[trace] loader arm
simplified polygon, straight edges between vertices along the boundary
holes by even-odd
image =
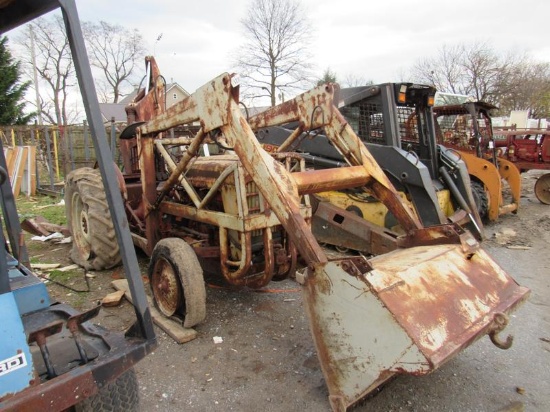
[[[249,119],[248,122],[253,131],[261,128],[280,125],[298,121],[300,125],[278,149],[282,151],[293,143],[303,132],[314,133],[318,129],[324,128],[327,137],[351,166],[361,166],[365,174],[365,184],[379,200],[383,202],[396,217],[402,226],[404,230],[408,232],[422,228],[421,223],[398,194],[396,190],[376,161],[335,106],[334,96],[338,91],[338,86],[333,84],[328,84],[318,87],[276,107],[267,110]]]

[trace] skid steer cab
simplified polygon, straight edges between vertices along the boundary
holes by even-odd
[[[509,314],[528,294],[485,253],[472,235],[454,223],[424,227],[409,205],[401,198],[381,168],[335,106],[336,85],[326,84],[247,120],[239,103],[239,86],[235,75],[223,74],[204,85],[186,99],[166,109],[164,80],[152,56],[146,59],[150,75],[146,87],[127,108],[129,126],[121,133],[120,146],[124,167],[119,179],[134,243],[151,256],[149,272],[155,303],[166,316],[178,316],[187,327],[203,321],[206,315],[203,272],[212,269],[231,284],[258,288],[283,277],[294,276],[302,286],[306,309],[333,410],[342,412],[394,375],[404,373],[419,375],[429,373],[486,333],[504,347],[512,342],[501,342],[498,335]],[[318,192],[355,188],[383,202],[403,227],[403,235],[383,237],[389,247],[371,258],[353,255],[330,260],[311,229],[311,221],[319,209],[311,199]],[[287,151],[294,141],[309,131],[311,139],[321,129],[350,167],[307,170],[302,155]],[[272,153],[265,152],[253,130],[295,122],[296,130]],[[373,239],[388,233],[370,226],[355,234],[357,240],[372,246]],[[98,247],[91,256],[83,246],[73,254],[84,264],[101,266]],[[349,218],[358,217],[339,209],[324,217],[343,225]],[[185,135],[171,135],[174,128],[185,129]],[[92,239],[94,235],[86,232],[82,239]],[[298,272],[298,259],[306,266]],[[79,180],[77,171],[69,179]],[[188,125],[198,125],[196,132]],[[72,230],[82,230],[73,223]]]
[[[154,349],[157,343],[134,249],[130,238],[120,196],[112,168],[105,160],[111,157],[107,142],[74,0],[0,1],[0,34],[50,11],[61,9],[84,104],[91,129],[97,156],[106,183],[96,204],[109,211],[113,237],[119,238],[118,259],[122,258],[135,307],[136,321],[126,332],[108,330],[94,324],[94,319],[99,314],[100,305],[82,312],[62,303],[52,301],[43,282],[31,272],[29,260],[10,182],[2,143],[0,140],[0,200],[2,212],[0,216],[0,311],[2,318],[0,325],[0,411],[64,411],[68,410],[93,411],[139,411],[138,385],[133,366]],[[80,225],[85,225],[85,214],[80,214]]]

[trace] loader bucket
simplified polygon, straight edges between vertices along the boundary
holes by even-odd
[[[482,336],[496,330],[500,320],[528,295],[528,289],[521,287],[510,277],[480,248],[471,256],[464,253],[460,244],[452,244],[401,249],[371,259],[357,258],[331,261],[312,270],[303,278],[305,299],[313,336],[329,393],[329,399],[334,411],[344,411],[394,375],[404,373],[418,375],[430,373]]]

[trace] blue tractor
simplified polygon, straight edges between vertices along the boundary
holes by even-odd
[[[114,332],[93,324],[92,320],[100,312],[100,305],[82,313],[65,304],[52,301],[44,284],[30,269],[28,253],[24,243],[14,198],[8,176],[4,152],[0,149],[0,185],[2,214],[0,218],[0,312],[3,318],[0,327],[0,411],[46,411],[78,410],[82,411],[125,410],[138,410],[138,386],[133,366],[156,347],[157,343],[138,264],[125,216],[102,120],[74,0],[8,0],[0,2],[0,34],[58,8],[62,11],[66,29],[92,135],[109,205],[136,314],[136,322],[125,332]]]

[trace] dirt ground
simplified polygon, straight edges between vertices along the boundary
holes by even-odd
[[[156,327],[160,347],[136,366],[140,385],[142,411],[151,411],[329,411],[328,394],[316,355],[303,307],[300,286],[291,280],[271,284],[263,293],[219,287],[214,281],[207,281],[207,320],[197,327],[198,338],[183,345],[178,344]],[[506,332],[515,335],[513,347],[506,351],[498,349],[486,338],[480,340],[435,372],[425,377],[400,376],[386,385],[377,393],[355,407],[353,411],[550,411],[550,264],[550,206],[540,204],[533,194],[533,185],[540,172],[532,171],[523,175],[523,193],[519,214],[502,216],[497,223],[486,226],[487,239],[482,245],[496,261],[521,284],[531,289],[531,297],[511,318],[511,323]],[[120,268],[113,271],[97,272],[90,282],[91,292],[77,293],[50,283],[50,290],[55,299],[85,308],[112,291],[110,282],[123,276]],[[133,322],[133,312],[128,301],[118,307],[103,309],[98,323],[122,331]],[[29,245],[30,252],[42,252],[42,260],[69,265],[68,254],[71,245],[37,244],[31,241]],[[82,288],[86,286],[81,275],[77,274],[70,279],[73,288]],[[140,256],[142,274],[146,274],[147,258]],[[214,343],[214,337],[222,337],[223,343]]]

